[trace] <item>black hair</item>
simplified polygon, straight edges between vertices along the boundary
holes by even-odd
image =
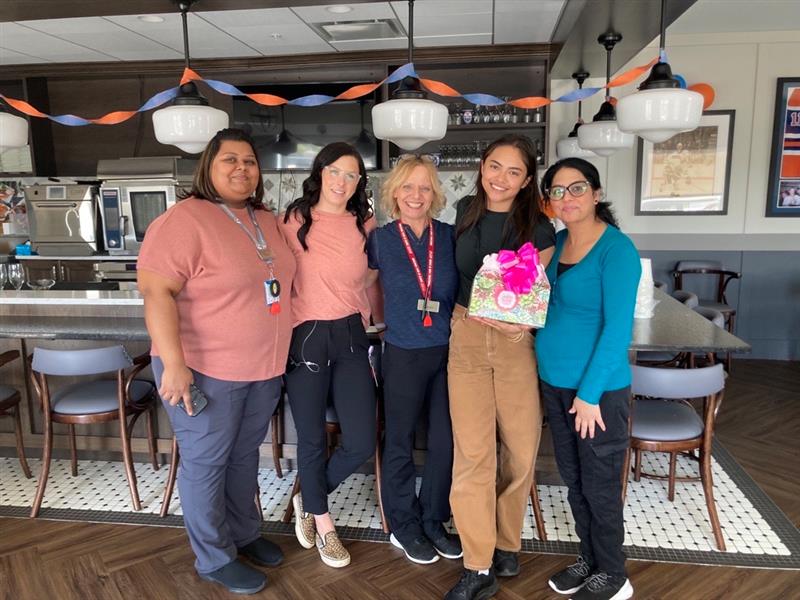
[[[322,170],[344,156],[351,156],[357,160],[360,177],[354,193],[348,201],[345,209],[356,217],[356,224],[365,241],[365,251],[367,237],[364,224],[372,215],[366,193],[367,178],[366,169],[362,158],[354,147],[344,142],[334,142],[322,148],[316,156],[313,162],[311,174],[303,183],[303,193],[301,197],[294,200],[287,208],[284,218],[284,223],[288,222],[290,218],[296,214],[301,219],[302,223],[297,233],[297,237],[304,250],[308,250],[307,236],[312,224],[311,210],[319,201],[322,184]]]
[[[569,157],[560,160],[549,167],[542,178],[540,187],[545,203],[549,205],[549,191],[556,173],[564,168],[571,168],[579,171],[590,185],[593,191],[597,191],[602,189],[599,172],[593,164],[581,158],[573,157]],[[599,201],[595,206],[595,217],[618,229],[619,225],[615,216],[611,208],[611,202]]]

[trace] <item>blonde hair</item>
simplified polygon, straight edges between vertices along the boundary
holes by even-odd
[[[382,185],[380,202],[385,212],[395,219],[399,217],[398,205],[394,196],[397,191],[407,180],[416,167],[421,166],[425,168],[429,177],[433,194],[433,199],[427,215],[432,219],[439,215],[445,206],[445,196],[439,180],[437,170],[432,160],[428,156],[407,155],[402,157],[391,171]]]

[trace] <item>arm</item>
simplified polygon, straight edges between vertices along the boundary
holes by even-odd
[[[179,336],[179,319],[175,297],[181,290],[184,284],[147,270],[140,270],[138,274],[138,287],[144,299],[145,321],[149,335],[157,347],[164,366],[159,395],[174,406],[183,398],[187,413],[191,415],[191,400],[189,387],[193,380],[193,375],[186,365]]]

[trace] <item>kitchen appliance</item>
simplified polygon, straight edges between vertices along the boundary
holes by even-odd
[[[88,256],[98,252],[98,242],[100,238],[98,212],[98,185],[69,183],[71,184],[39,184],[27,186],[25,192],[26,203],[30,213],[29,218],[32,250],[47,256],[61,255]]]
[[[177,202],[176,192],[179,188],[190,187],[197,160],[174,157],[150,157],[145,158],[126,158],[110,160],[102,160],[98,162],[97,176],[102,182],[100,189],[100,201],[103,237],[106,250],[110,255],[138,255],[147,228],[151,222]]]

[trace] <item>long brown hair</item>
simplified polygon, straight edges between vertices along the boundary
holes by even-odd
[[[263,203],[264,189],[260,164],[253,139],[244,130],[232,128],[219,130],[210,141],[201,156],[194,174],[192,185],[189,191],[179,190],[176,195],[181,199],[192,197],[218,203],[222,202],[218,193],[212,182],[211,175],[211,165],[219,152],[223,141],[244,142],[249,144],[254,154],[259,173],[256,188],[252,196],[247,199],[247,203],[257,209],[265,209]]]
[[[504,226],[503,238],[517,246],[520,246],[531,239],[536,224],[547,219],[542,212],[540,197],[536,182],[536,152],[531,140],[525,136],[514,134],[508,134],[492,142],[484,151],[481,158],[481,168],[490,155],[499,147],[510,146],[518,149],[526,168],[526,176],[531,179],[518,193],[513,201],[510,213]],[[456,237],[474,228],[486,213],[487,198],[482,183],[482,176],[479,170],[475,196],[466,208],[463,216],[457,226]]]

